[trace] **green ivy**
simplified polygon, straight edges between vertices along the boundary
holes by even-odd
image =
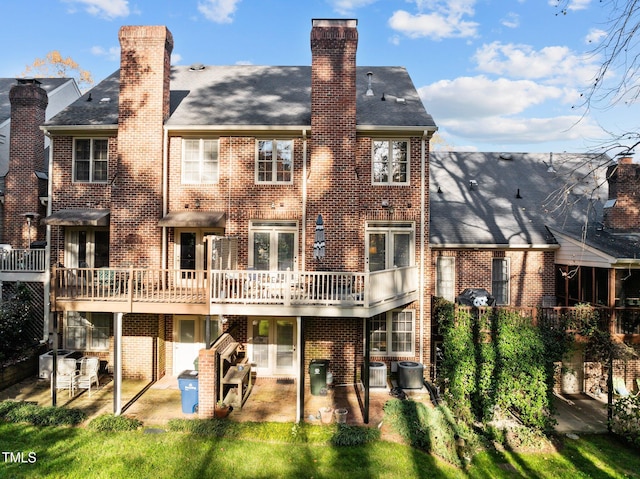
[[[458,419],[468,423],[477,420],[487,422],[501,415],[511,414],[517,417],[526,426],[545,431],[554,423],[551,417],[553,390],[554,362],[559,361],[568,349],[571,339],[564,331],[557,331],[538,326],[531,316],[522,316],[521,311],[505,308],[456,308],[451,304],[438,299],[434,304],[434,314],[438,321],[444,349],[443,372],[448,403]]]

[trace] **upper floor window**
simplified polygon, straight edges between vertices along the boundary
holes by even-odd
[[[183,139],[182,170],[182,184],[196,184],[217,183],[219,179],[218,139]]]
[[[368,266],[368,271],[372,272],[381,270],[412,266],[415,264],[414,253],[414,225],[411,223],[372,223],[367,225],[366,238],[366,259]]]
[[[292,183],[293,161],[293,140],[258,140],[257,146],[256,183]]]
[[[510,271],[508,258],[493,258],[492,263],[492,293],[495,299],[495,303],[498,305],[507,305],[510,301],[509,295],[510,285]]]
[[[408,141],[400,140],[373,140],[372,163],[372,174],[373,184],[383,185],[388,184],[409,184],[409,145]]]
[[[108,171],[108,139],[76,138],[74,146],[74,181],[79,182],[85,182],[106,183]]]
[[[260,221],[254,221],[250,222],[249,239],[250,248],[249,253],[249,265],[256,270],[284,271],[296,269],[298,241],[298,226],[296,222]]]
[[[436,262],[436,296],[440,297],[453,302],[455,299],[455,257],[451,256],[438,256]]]

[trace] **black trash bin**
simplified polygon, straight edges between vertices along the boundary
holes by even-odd
[[[326,392],[327,384],[327,373],[330,361],[327,359],[312,359],[309,366],[310,382],[311,395],[320,395],[324,392]]]
[[[198,393],[199,389],[198,378],[198,370],[184,370],[178,377],[178,383],[181,394],[182,412],[189,414],[196,412],[196,409],[198,405]]]

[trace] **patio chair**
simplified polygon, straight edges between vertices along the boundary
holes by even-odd
[[[639,395],[640,391],[635,393],[631,393],[627,388],[624,379],[619,377],[613,377],[613,385],[614,395],[620,397],[635,397]]]
[[[94,382],[96,390],[99,388],[99,379],[98,375],[99,365],[99,358],[95,357],[90,357],[81,359],[80,371],[77,380],[77,386],[81,389],[88,389],[89,397],[91,397],[91,387]]]
[[[78,372],[76,368],[76,360],[72,358],[59,358],[57,364],[57,368],[56,381],[55,385],[56,389],[65,389],[69,391],[69,397],[73,397],[78,386]],[[53,381],[53,375],[51,377]]]

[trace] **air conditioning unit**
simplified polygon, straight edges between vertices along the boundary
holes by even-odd
[[[400,361],[398,364],[398,369],[397,378],[398,386],[403,389],[421,389],[424,381],[423,374],[424,366],[420,363],[409,361]]]
[[[372,388],[387,388],[387,365],[383,362],[369,362],[369,386]]]

